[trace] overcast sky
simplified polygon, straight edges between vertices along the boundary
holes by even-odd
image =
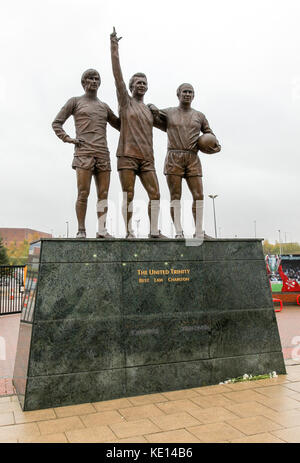
[[[2,1],[0,13],[1,62],[0,71],[0,126],[1,148],[0,187],[1,194],[0,227],[26,227],[64,236],[68,221],[70,237],[76,235],[77,225],[74,206],[77,192],[75,171],[71,167],[74,146],[64,143],[54,135],[51,124],[58,111],[69,98],[83,94],[80,79],[83,71],[90,67],[99,70],[102,81],[98,96],[117,113],[117,103],[110,58],[110,34],[114,25],[120,37],[120,58],[125,82],[137,71],[146,72],[149,88],[144,101],[163,108],[177,105],[176,88],[183,82],[190,82],[195,88],[194,108],[205,114],[222,147],[222,152],[212,156],[201,154],[205,199],[205,228],[207,233],[214,234],[212,201],[207,194],[218,194],[216,201],[217,230],[221,237],[254,237],[256,223],[256,236],[278,242],[280,229],[282,241],[300,241],[299,201],[300,45],[300,6],[298,1],[256,0],[185,0],[153,0],[149,2],[117,0],[17,0],[10,3]],[[108,140],[112,164],[112,173],[109,197],[111,205],[107,228],[119,237],[125,234],[120,212],[121,189],[116,166],[117,131],[108,126]],[[166,134],[154,129],[155,162],[162,198],[162,231],[170,236],[171,230],[168,206],[169,194],[163,169],[167,143]],[[141,219],[140,233],[147,234],[146,194],[137,179],[135,220]],[[86,221],[88,238],[96,234],[96,193],[92,184]],[[184,184],[184,227],[187,234],[192,233],[192,223],[190,193]],[[65,125],[66,131],[74,137],[74,126],[71,118]]]

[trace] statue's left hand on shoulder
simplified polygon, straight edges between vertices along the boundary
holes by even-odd
[[[159,117],[160,113],[159,114],[159,109],[153,104],[147,104],[148,107],[152,113],[154,117]]]

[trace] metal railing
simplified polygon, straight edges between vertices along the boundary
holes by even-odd
[[[275,308],[275,306],[274,302],[278,303],[277,302],[280,304],[280,308],[274,309],[276,313],[277,312],[281,312],[283,308],[283,304],[281,300],[282,299],[274,298],[273,297],[273,302],[274,306]]]
[[[22,305],[24,293],[25,283],[25,266],[4,266],[0,265],[0,315],[19,313],[22,311]]]

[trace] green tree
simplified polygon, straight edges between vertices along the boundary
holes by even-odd
[[[9,259],[6,247],[3,245],[3,241],[1,237],[0,238],[0,265],[9,265]]]
[[[280,253],[280,248],[281,250],[281,254],[300,254],[300,244],[296,242],[292,243],[280,243],[276,241],[274,245],[267,240],[263,240],[263,250],[265,255],[269,254],[270,255],[279,255]]]
[[[39,235],[36,233],[31,235],[30,235],[27,240],[25,239],[24,241],[17,245],[16,242],[10,243],[10,244],[7,249],[10,264],[13,265],[25,265],[27,264],[29,249],[30,242],[35,241],[39,239]]]
[[[268,240],[264,240],[263,243],[263,250],[265,255],[269,254],[269,255],[273,254],[273,246]]]
[[[299,254],[300,252],[300,244],[298,243],[284,243],[281,245],[282,249],[282,253],[285,254]]]

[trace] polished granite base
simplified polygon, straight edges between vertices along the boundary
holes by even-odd
[[[258,375],[274,371],[284,375],[285,369],[281,346],[265,264],[261,241],[255,239],[206,241],[200,246],[188,246],[184,240],[113,239],[109,240],[43,239],[30,246],[25,298],[21,320],[14,375],[14,384],[23,410],[31,410],[112,399],[137,395],[216,384],[227,379],[247,374]]]

